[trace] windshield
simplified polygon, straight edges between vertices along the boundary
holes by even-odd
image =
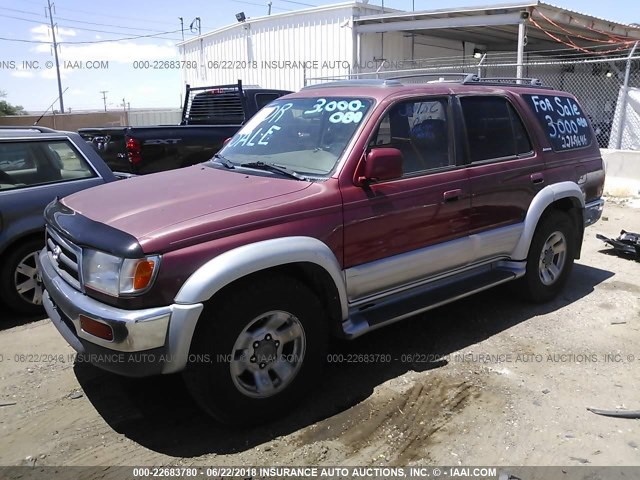
[[[370,99],[347,97],[300,98],[274,101],[257,113],[232,139],[219,153],[226,162],[237,165],[260,162],[284,167],[292,171],[313,176],[324,176],[332,171],[372,104]]]

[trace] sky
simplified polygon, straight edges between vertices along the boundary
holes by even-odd
[[[53,16],[59,49],[65,110],[103,109],[105,96],[107,108],[111,110],[123,108],[123,102],[131,108],[179,108],[183,91],[179,68],[158,69],[144,68],[164,61],[179,60],[177,44],[183,38],[179,17],[183,18],[185,39],[193,38],[196,34],[189,27],[196,17],[201,17],[201,30],[205,33],[235,22],[235,13],[243,11],[248,18],[267,15],[267,0],[169,0],[116,0],[87,2],[83,0],[54,0]],[[49,16],[45,16],[47,0],[0,0],[0,90],[6,93],[5,100],[13,104],[21,105],[28,111],[45,111],[53,102],[58,110],[58,88],[56,78]],[[640,2],[636,0],[548,0],[552,4],[621,23],[640,23]],[[411,11],[413,3],[418,10],[504,3],[506,0],[383,0],[386,7]],[[321,0],[272,0],[272,14],[338,2]],[[370,0],[371,4],[380,4],[381,0]]]

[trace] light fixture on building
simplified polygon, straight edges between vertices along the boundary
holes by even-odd
[[[480,59],[486,52],[477,48],[474,48],[473,53],[473,57],[477,59]]]
[[[244,12],[240,12],[235,15],[235,16],[238,22],[242,22],[241,23],[246,21],[246,17]]]

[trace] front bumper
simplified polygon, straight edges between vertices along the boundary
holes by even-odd
[[[601,219],[602,213],[604,205],[604,200],[599,199],[585,205],[584,216],[584,226],[587,227],[595,223]]]
[[[44,249],[38,256],[38,263],[45,289],[43,300],[44,307],[52,322],[67,341],[76,351],[82,354],[81,358],[99,367],[122,375],[139,377],[180,371],[186,367],[192,335],[204,305],[200,304],[183,305],[175,304],[170,306],[138,310],[125,310],[116,308],[93,299],[72,287],[59,276]],[[109,341],[91,334],[83,330],[80,323],[80,314],[110,326],[113,332],[113,340]]]

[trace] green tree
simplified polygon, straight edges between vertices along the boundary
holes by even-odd
[[[23,107],[19,105],[13,105],[9,103],[5,100],[0,100],[0,116],[15,115],[22,115],[26,114],[26,113]],[[5,91],[0,90],[0,98],[4,98],[7,95]]]

